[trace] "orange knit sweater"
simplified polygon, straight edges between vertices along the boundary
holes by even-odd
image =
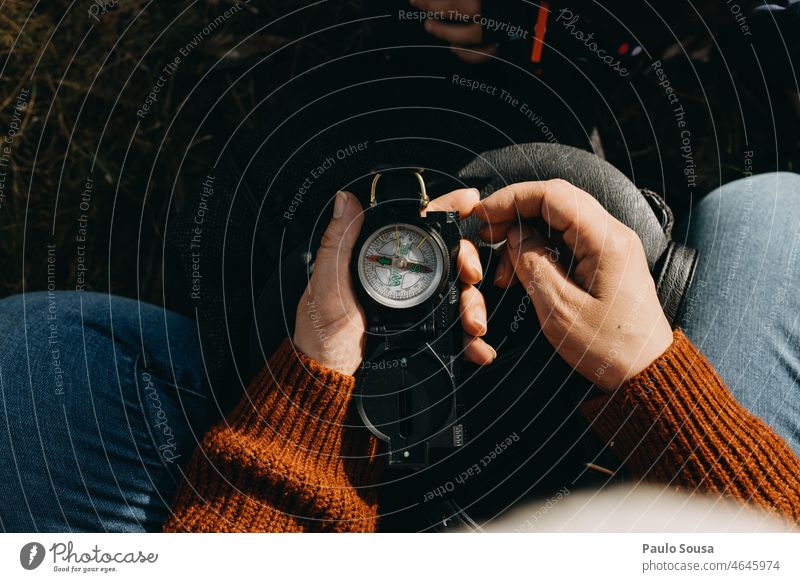
[[[348,411],[355,378],[328,369],[298,353],[286,339],[233,412],[207,434],[186,468],[186,481],[180,486],[163,531],[374,531],[377,524],[377,501],[372,487],[379,467],[376,442]],[[707,360],[678,329],[671,347],[656,361],[613,394],[584,402],[583,413],[600,436],[613,448],[635,478],[675,485],[685,490],[717,493],[775,512],[800,523],[800,462],[785,442],[735,400]]]

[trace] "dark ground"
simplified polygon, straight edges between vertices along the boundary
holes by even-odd
[[[0,200],[0,296],[48,287],[71,288],[85,280],[85,289],[108,291],[162,304],[162,250],[165,219],[200,181],[204,156],[230,132],[262,96],[299,71],[363,45],[370,30],[363,24],[348,25],[346,33],[316,34],[296,44],[291,41],[335,23],[358,17],[359,1],[330,1],[270,25],[275,19],[306,3],[291,0],[253,1],[197,45],[168,79],[144,120],[137,115],[167,61],[208,24],[231,7],[234,1],[179,2],[123,0],[96,20],[86,12],[92,4],[53,0],[31,7],[29,2],[7,1],[0,4],[0,112],[0,131],[5,137],[12,124],[20,126],[6,151],[8,173]],[[674,120],[654,75],[642,75],[637,84],[640,103],[626,94],[608,94],[614,115],[599,114],[598,124],[607,159],[632,176],[638,185],[662,192],[678,212],[685,212],[697,196],[748,171],[797,170],[800,159],[797,117],[784,90],[763,81],[765,65],[736,43],[735,24],[719,2],[698,3],[712,32],[703,29],[698,15],[672,10],[681,50],[663,64],[690,120],[698,184],[687,191]],[[282,47],[282,52],[257,74],[239,78],[249,67]],[[211,120],[201,124],[202,116],[218,98],[222,100]],[[13,109],[20,95],[27,104],[15,121]],[[734,39],[719,49],[714,44]]]

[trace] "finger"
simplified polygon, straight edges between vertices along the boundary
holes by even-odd
[[[450,24],[439,20],[427,19],[424,24],[425,30],[433,36],[451,44],[466,46],[480,44],[482,40],[483,32],[480,24]]]
[[[451,50],[460,60],[469,64],[477,64],[487,61],[498,53],[498,47],[494,44],[477,47],[465,48],[457,46],[451,46]]]
[[[487,328],[487,312],[485,302],[483,296],[477,288],[471,285],[465,285],[461,293],[460,302],[460,308],[462,323],[465,332],[469,335],[479,337],[485,335]]]
[[[478,251],[474,244],[465,239],[461,239],[459,251],[456,262],[460,280],[465,283],[470,284],[477,284],[483,277],[483,272]]]
[[[480,202],[474,210],[480,219],[490,223],[512,221],[520,217],[542,217],[553,229],[564,232],[564,240],[579,259],[590,253],[599,253],[610,230],[616,221],[602,206],[597,200],[584,191],[563,180],[549,180],[518,183],[502,188]]]
[[[460,219],[466,218],[472,214],[473,210],[480,199],[480,194],[478,190],[474,188],[466,188],[464,189],[459,189],[443,195],[431,201],[422,212],[422,216],[425,216],[427,211],[458,211]]]
[[[497,355],[495,350],[487,343],[482,338],[465,335],[464,340],[464,357],[466,360],[479,365],[487,365],[491,363],[495,360]]]
[[[322,238],[314,266],[312,281],[317,280],[327,281],[327,285],[336,284],[350,289],[349,266],[353,248],[358,238],[364,218],[361,205],[355,196],[348,192],[338,192],[335,198],[333,216]]]
[[[511,221],[495,223],[487,223],[480,227],[478,234],[483,241],[493,244],[501,243],[506,240],[508,231],[515,222]]]
[[[509,253],[504,249],[499,254],[499,262],[495,272],[493,281],[494,285],[503,288],[508,288],[515,284],[518,280],[514,273],[514,266],[511,261]]]
[[[565,303],[573,305],[579,304],[587,295],[568,275],[563,266],[553,258],[551,251],[547,247],[547,240],[530,225],[522,225],[509,231],[506,249],[515,275],[524,286],[537,309],[550,307]]]
[[[445,12],[449,15],[453,15],[457,14],[460,16],[473,17],[479,14],[481,9],[481,0],[410,0],[410,4],[422,11],[431,12]]]

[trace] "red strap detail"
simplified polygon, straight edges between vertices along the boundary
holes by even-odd
[[[549,15],[549,0],[541,0],[536,22],[535,26],[535,30],[531,56],[530,61],[536,63],[541,62],[544,39],[546,31],[547,20]]]

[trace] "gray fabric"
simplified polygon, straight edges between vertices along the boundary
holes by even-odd
[[[483,197],[510,183],[525,181],[563,178],[594,196],[610,213],[637,233],[642,240],[651,270],[667,247],[668,238],[659,220],[647,200],[638,189],[623,173],[591,152],[564,145],[544,143],[529,143],[509,146],[485,152],[461,169],[458,175],[466,184],[480,183]]]

